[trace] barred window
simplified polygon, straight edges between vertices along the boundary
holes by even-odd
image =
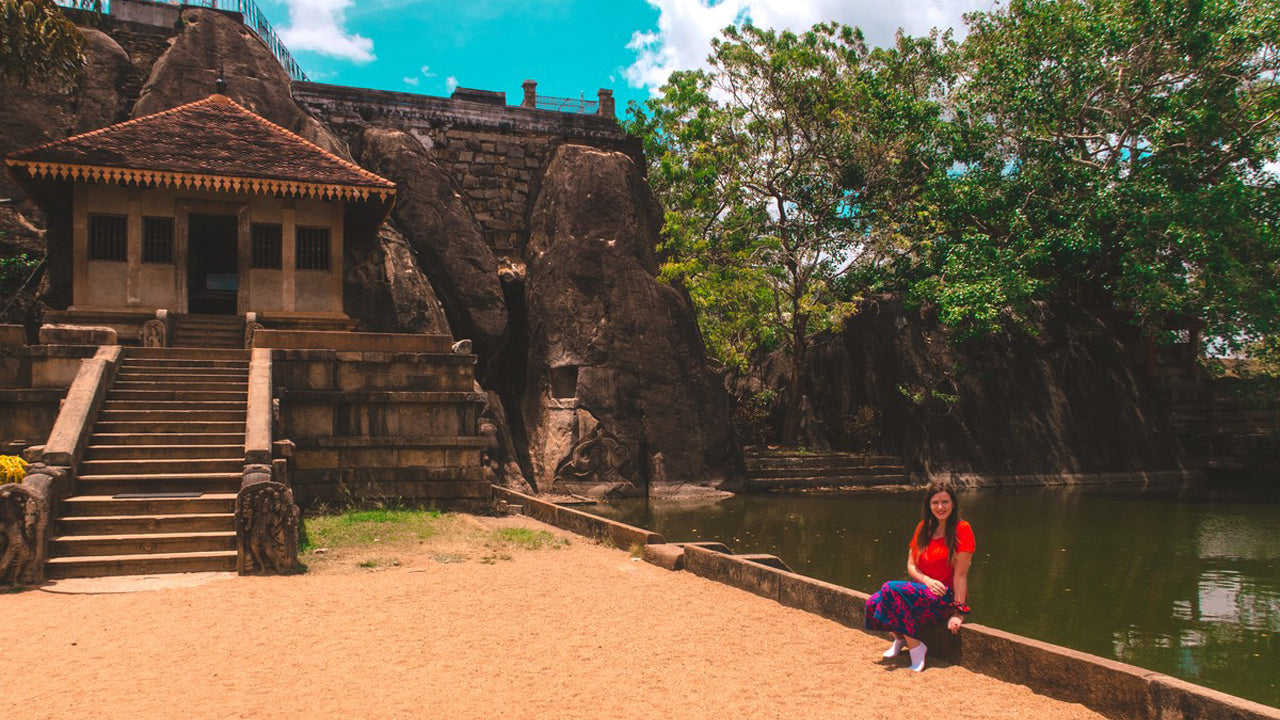
[[[127,260],[127,216],[120,215],[89,214],[89,260],[116,261],[123,262]]]
[[[143,226],[142,262],[149,263],[171,264],[173,260],[173,249],[174,219],[169,217],[143,217]]]
[[[298,227],[296,231],[296,269],[303,270],[319,270],[328,271],[330,267],[329,247],[330,237],[329,228],[319,227]]]
[[[256,269],[280,269],[282,265],[282,226],[278,224],[254,223],[251,228],[252,252],[252,267]]]

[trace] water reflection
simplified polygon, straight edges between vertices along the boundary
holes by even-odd
[[[972,577],[971,604],[978,622],[1172,674],[1280,707],[1280,609],[1280,494],[1273,487],[1245,497],[1201,490],[1160,494],[1129,489],[1094,491],[1029,490],[965,492],[961,498],[965,518],[972,522],[979,542]],[[629,522],[653,528],[671,540],[722,540],[738,551],[777,554],[798,571],[864,591],[873,591],[884,580],[904,577],[907,545],[920,509],[917,494],[861,493],[845,495],[742,495],[714,503],[624,502],[601,511]]]

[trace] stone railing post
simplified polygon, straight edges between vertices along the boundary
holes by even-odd
[[[114,379],[121,353],[120,345],[100,347],[93,358],[84,360],[64,400],[51,433],[41,452],[41,462],[31,465],[21,484],[0,484],[0,584],[37,584],[43,581],[47,549],[48,526],[61,501],[74,493],[75,469],[90,435],[92,424]]]
[[[251,351],[245,442],[245,463],[235,507],[235,518],[237,534],[237,570],[241,574],[290,572],[297,567],[298,536],[300,512],[294,500],[286,473],[273,471],[271,349],[259,348]]]
[[[536,108],[536,99],[537,95],[536,91],[537,83],[533,80],[525,80],[522,84],[524,94],[522,104],[523,107]]]
[[[256,312],[248,312],[245,314],[244,337],[244,346],[247,350],[252,348],[255,334],[258,330],[264,329],[263,325],[259,320]]]
[[[611,118],[615,117],[615,103],[611,89],[602,88],[598,90],[598,105],[597,114],[606,117]]]

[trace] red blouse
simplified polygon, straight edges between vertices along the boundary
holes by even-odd
[[[910,545],[916,567],[927,576],[942,581],[949,589],[954,583],[954,566],[949,560],[945,537],[933,538],[923,550],[916,549],[916,541],[923,527],[923,520],[917,526]],[[962,520],[958,523],[956,535],[956,552],[975,552],[976,542],[970,523]]]

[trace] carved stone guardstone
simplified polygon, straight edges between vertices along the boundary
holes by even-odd
[[[156,311],[156,317],[146,321],[141,330],[140,338],[142,346],[147,348],[162,347],[168,347],[169,323],[168,310],[161,309]]]
[[[40,466],[33,466],[29,471],[24,484],[0,484],[0,585],[32,585],[42,583],[45,557],[45,541],[50,513],[49,491],[57,479]]]
[[[296,569],[300,513],[289,486],[273,479],[271,465],[246,465],[241,488],[236,498],[235,515],[238,544],[237,571],[242,574],[290,572]]]

